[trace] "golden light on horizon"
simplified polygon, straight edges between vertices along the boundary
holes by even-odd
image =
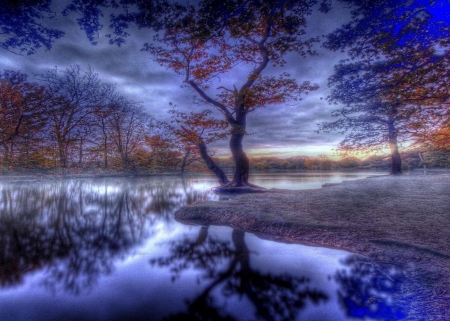
[[[354,152],[346,156],[337,153],[337,145],[328,145],[301,146],[272,146],[257,148],[246,148],[246,155],[252,158],[269,157],[279,158],[283,159],[298,156],[306,156],[314,158],[321,156],[325,156],[333,160],[339,160],[348,157],[354,157],[362,160],[373,155],[378,155],[389,154],[389,150],[387,149],[380,150],[379,152],[370,151],[366,152],[362,151],[358,152]],[[228,149],[217,149],[216,158],[227,158],[231,157],[230,153]]]

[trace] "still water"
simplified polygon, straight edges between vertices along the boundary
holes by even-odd
[[[365,259],[343,251],[293,244],[277,243],[229,227],[184,225],[173,220],[173,212],[182,206],[204,200],[221,200],[209,191],[216,183],[214,178],[207,176],[184,179],[167,177],[113,178],[11,181],[0,183],[0,320],[212,320],[400,320],[407,312],[397,299],[401,284],[400,272],[391,269],[386,270]],[[372,173],[297,172],[260,174],[253,175],[253,183],[266,187],[299,189],[319,187],[323,184],[364,177]]]

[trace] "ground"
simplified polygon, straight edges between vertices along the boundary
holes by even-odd
[[[353,181],[348,181],[335,185],[327,185],[320,189],[292,191],[271,189],[266,193],[258,193],[238,195],[221,195],[223,201],[198,203],[178,210],[174,215],[178,220],[205,224],[227,225],[257,234],[262,237],[287,242],[293,242],[341,249],[360,254],[382,265],[394,265],[401,268],[407,279],[411,281],[405,291],[415,293],[416,299],[408,320],[450,320],[450,174],[440,175],[422,175],[382,176]]]

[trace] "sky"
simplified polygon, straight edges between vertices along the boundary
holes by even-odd
[[[33,80],[33,75],[55,67],[62,69],[78,63],[84,70],[91,66],[104,82],[116,83],[118,91],[132,100],[141,102],[147,112],[156,119],[163,121],[169,119],[169,102],[176,104],[182,112],[204,108],[193,103],[195,94],[190,88],[182,87],[182,78],[172,71],[158,65],[147,52],[140,51],[144,43],[151,41],[154,32],[149,29],[141,29],[131,28],[125,44],[121,47],[108,44],[107,29],[98,34],[97,45],[91,45],[85,34],[76,23],[76,16],[64,17],[59,13],[55,20],[50,21],[51,25],[66,32],[65,36],[57,40],[49,52],[42,48],[34,55],[19,55],[0,49],[0,70],[18,70],[29,75],[29,80]],[[249,156],[271,156],[283,158],[300,155],[312,156],[325,155],[335,158],[333,151],[344,136],[337,133],[317,133],[317,123],[333,120],[330,113],[337,106],[330,106],[325,99],[328,94],[327,79],[333,72],[333,66],[342,58],[342,54],[323,49],[320,44],[316,44],[315,49],[319,55],[304,59],[294,54],[289,55],[285,67],[268,69],[265,73],[289,72],[300,83],[306,80],[319,85],[319,89],[310,93],[300,101],[266,107],[249,114],[247,118],[247,130],[249,134],[243,141],[244,148]],[[320,36],[326,34],[347,21],[349,15],[345,8],[339,7],[337,1],[333,1],[333,8],[327,15],[316,11],[308,20],[308,36]],[[226,140],[215,143],[211,148],[215,149],[217,156],[230,156]],[[60,0],[54,10],[60,12],[68,0]],[[242,81],[237,73],[236,78],[237,85]],[[103,25],[109,25],[106,20]]]

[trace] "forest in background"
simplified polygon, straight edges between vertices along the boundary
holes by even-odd
[[[169,124],[160,122],[145,112],[141,105],[120,95],[113,84],[103,82],[93,70],[83,70],[78,66],[72,66],[64,70],[51,69],[40,75],[34,75],[35,81],[30,81],[26,74],[13,71],[4,71],[0,76],[0,165],[2,175],[26,173],[38,173],[73,174],[92,173],[105,174],[124,173],[147,174],[156,173],[207,172],[208,169],[195,148],[179,137],[179,133]],[[283,159],[274,157],[250,157],[250,168],[257,170],[322,170],[345,169],[390,169],[390,158],[388,154],[376,154],[361,158],[345,156],[336,161],[324,155],[316,157],[298,156]],[[402,152],[403,169],[411,169],[425,166],[429,168],[450,168],[450,149],[438,149],[429,143],[416,144]],[[234,165],[233,158],[213,157],[216,164],[228,172],[232,172]]]

